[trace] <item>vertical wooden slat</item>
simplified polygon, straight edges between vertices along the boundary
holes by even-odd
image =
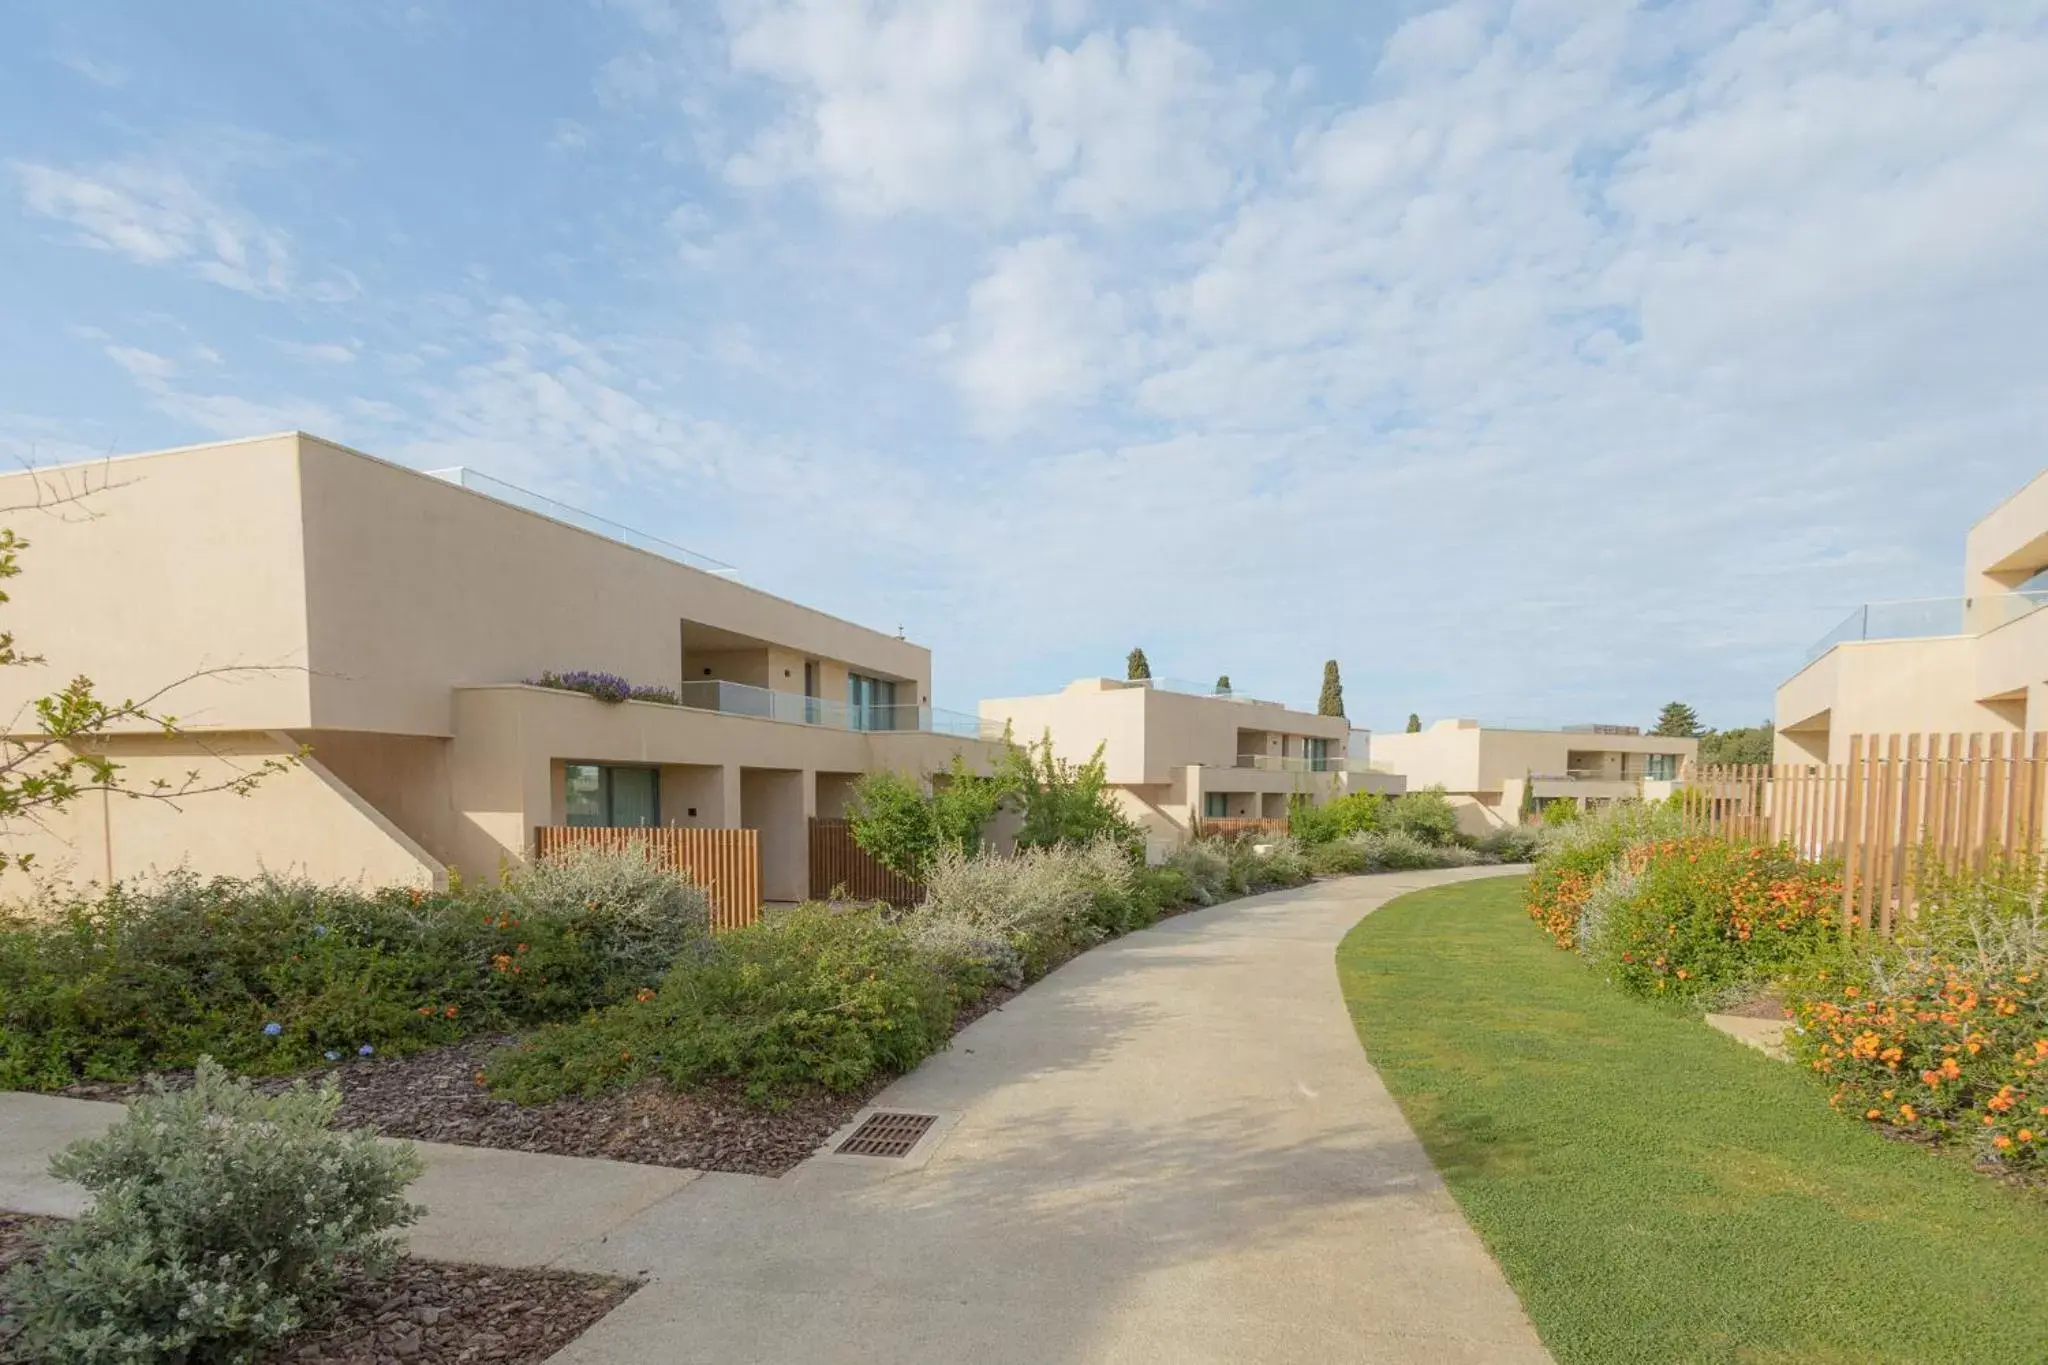
[[[2037,731],[2032,737],[2028,763],[2028,796],[2029,818],[2022,849],[2023,855],[2031,860],[2038,858],[2042,850],[2044,823],[2048,823],[2048,790],[2044,790],[2044,781],[2048,781],[2048,731]]]
[[[1911,919],[1913,914],[1914,887],[1924,828],[1921,806],[1924,783],[1921,767],[1922,736],[1915,734],[1907,738],[1902,798],[1900,804],[1900,882],[1898,900],[1898,920],[1902,923]]]
[[[1864,736],[1854,734],[1851,738],[1844,795],[1843,846],[1843,899],[1841,909],[1841,928],[1845,937],[1853,932],[1856,920],[1856,905],[1858,889],[1859,822],[1861,817],[1860,788],[1863,771]]]
[[[1982,823],[1982,735],[1974,733],[1968,736],[1967,757],[1962,768],[1960,784],[1959,830],[1956,864],[1959,871],[1975,870],[1977,863]]]
[[[1881,929],[1881,921],[1889,919],[1893,878],[1891,833],[1894,823],[1895,780],[1900,738],[1896,733],[1888,738],[1883,761],[1875,759],[1876,739],[1872,740],[1873,775],[1871,804],[1867,809],[1865,824],[1870,851],[1867,863],[1867,891],[1860,901],[1865,928]]]
[[[1925,836],[1928,847],[1928,867],[1942,867],[1946,854],[1950,786],[1946,738],[1938,733],[1927,736],[1928,749]]]
[[[1988,751],[1984,777],[1985,794],[1982,845],[1985,861],[1994,858],[2004,841],[2004,830],[2007,781],[2005,755],[2005,736],[1994,732],[1988,738]]]
[[[703,888],[710,903],[712,929],[723,931],[758,922],[762,902],[758,831],[751,829],[541,827],[536,828],[535,857],[546,858],[571,847],[592,847],[615,851],[637,849]]]

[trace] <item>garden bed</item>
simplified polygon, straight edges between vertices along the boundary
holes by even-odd
[[[262,1358],[264,1365],[374,1365],[394,1359],[417,1365],[536,1365],[553,1355],[617,1306],[639,1286],[631,1280],[554,1271],[513,1270],[407,1259],[400,1262],[389,1280],[350,1284],[336,1314],[299,1332]],[[0,1212],[0,1272],[31,1255],[34,1233],[54,1220]],[[10,1361],[8,1318],[0,1303],[0,1361]]]

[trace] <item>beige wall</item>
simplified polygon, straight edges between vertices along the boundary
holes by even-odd
[[[1439,785],[1458,798],[1461,825],[1474,834],[1518,819],[1524,783],[1533,778],[1537,797],[1572,795],[1599,799],[1633,797],[1652,784],[1644,775],[1650,755],[1675,755],[1680,768],[1697,759],[1698,741],[1659,736],[1484,728],[1469,720],[1446,719],[1418,733],[1377,734],[1372,738],[1373,759],[1404,777],[1408,791]]]
[[[2002,691],[2029,671],[2048,672],[2048,623],[2038,616],[2025,618],[1983,637],[1955,636],[1843,643],[1810,664],[1779,688],[1775,708],[1777,729],[1774,762],[1845,764],[1852,734],[1977,733],[2007,732],[2024,727],[2024,700],[2018,708],[1983,701],[1984,660],[1994,658]]]
[[[308,757],[264,778],[249,796],[212,791],[167,801],[92,792],[37,826],[9,830],[8,852],[34,854],[37,875],[82,884],[129,880],[184,867],[206,876],[252,877],[267,871],[335,884],[431,886],[444,880],[439,862],[313,758]],[[160,779],[176,788],[194,771],[202,787],[258,770],[266,760],[291,760],[298,747],[290,735],[276,733],[120,738],[104,751],[122,765],[122,779],[135,789],[147,789]]]
[[[6,523],[30,543],[20,558],[22,574],[8,583],[7,626],[24,652],[46,655],[48,664],[0,670],[0,715],[20,715],[28,702],[81,675],[92,678],[105,698],[144,698],[182,678],[228,665],[261,666],[265,671],[193,679],[162,698],[158,707],[192,727],[251,731],[304,728],[310,724],[310,684],[295,439],[287,436],[155,457],[134,457],[0,477],[0,505],[23,508],[72,492],[91,490],[80,503],[10,513]]]
[[[2043,568],[2048,568],[2048,472],[2043,472],[1980,520],[1966,535],[1964,595],[1973,597],[1981,594],[2009,591]]]

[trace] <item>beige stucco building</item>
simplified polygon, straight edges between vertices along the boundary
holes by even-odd
[[[1399,781],[1370,769],[1369,734],[1353,730],[1346,718],[1315,715],[1274,703],[1156,680],[1087,679],[1075,681],[1057,693],[981,701],[980,718],[991,727],[1009,726],[1018,742],[1035,742],[1049,731],[1057,756],[1079,764],[1102,748],[1107,779],[1118,791],[1125,810],[1156,844],[1178,842],[1202,819],[1281,819],[1297,793],[1317,803],[1349,790],[1399,791]]]
[[[82,673],[107,697],[142,697],[185,677],[157,708],[177,715],[180,734],[123,736],[110,746],[134,784],[197,770],[209,779],[272,756],[307,755],[248,796],[204,795],[174,805],[92,795],[43,828],[7,829],[6,846],[78,881],[118,879],[183,863],[208,874],[294,869],[321,879],[428,885],[452,868],[481,877],[528,853],[538,824],[758,828],[766,899],[808,895],[808,816],[842,814],[854,779],[877,767],[931,774],[960,754],[984,771],[998,751],[975,720],[930,707],[931,657],[925,648],[756,590],[657,541],[628,544],[539,499],[525,506],[296,432],[15,475],[5,480],[6,506],[30,506],[60,487],[95,489],[67,515],[19,511],[10,522],[29,542],[5,624],[49,665],[0,670],[5,714]],[[547,671],[593,670],[668,689],[681,704],[606,701],[525,683]]]
[[[1852,734],[1978,733],[2012,734],[2048,728],[2048,614],[2037,610],[2048,602],[2048,472],[2042,473],[1979,521],[1965,537],[1962,596],[1866,604],[1814,648],[1806,665],[1777,689],[1775,760],[1781,763],[1845,763]]]
[[[1441,785],[1458,808],[1461,828],[1474,835],[1522,822],[1525,809],[1540,810],[1552,801],[1567,800],[1585,808],[1630,799],[1658,800],[1668,796],[1697,752],[1698,740],[1642,734],[1635,726],[1591,725],[1552,730],[1490,728],[1470,719],[1445,719],[1420,732],[1377,735],[1372,750],[1377,763],[1402,776],[1411,790]]]

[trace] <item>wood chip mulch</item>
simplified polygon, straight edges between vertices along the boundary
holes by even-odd
[[[391,1138],[778,1177],[806,1159],[886,1086],[889,1077],[845,1095],[819,1091],[796,1095],[771,1108],[747,1102],[737,1085],[713,1085],[683,1093],[656,1081],[628,1091],[526,1106],[493,1097],[478,1079],[491,1052],[519,1041],[515,1035],[477,1038],[401,1057],[355,1060],[303,1075],[315,1079],[332,1069],[344,1094],[338,1121],[344,1127],[366,1127]],[[60,1092],[76,1099],[125,1100],[146,1090],[144,1082],[81,1082]],[[1017,991],[997,988],[956,1015],[954,1032],[1015,999]],[[281,1091],[295,1078],[287,1076],[258,1080],[260,1090]],[[164,1076],[173,1088],[190,1082],[189,1071]],[[1161,919],[1200,908],[1190,904],[1162,913]]]
[[[512,1270],[407,1259],[400,1262],[388,1280],[350,1283],[335,1314],[309,1325],[264,1356],[263,1365],[539,1365],[613,1309],[638,1287],[636,1281],[554,1271]],[[36,1233],[55,1220],[0,1213],[0,1269],[33,1254]],[[0,1303],[0,1361],[26,1359],[9,1351],[12,1324],[4,1303]]]
[[[749,1103],[735,1085],[714,1085],[684,1093],[657,1082],[588,1099],[572,1098],[526,1106],[492,1096],[477,1080],[490,1053],[519,1040],[504,1036],[474,1039],[397,1058],[351,1061],[334,1069],[344,1096],[338,1126],[367,1127],[387,1137],[518,1151],[604,1159],[681,1168],[772,1176],[784,1173],[809,1156],[883,1087],[885,1081],[845,1095],[820,1091],[798,1095],[775,1108]],[[126,1100],[146,1088],[140,1083],[81,1083],[62,1092],[76,1098]],[[287,1088],[293,1077],[272,1077],[257,1082],[261,1091]],[[165,1077],[173,1087],[189,1082],[189,1072]]]

